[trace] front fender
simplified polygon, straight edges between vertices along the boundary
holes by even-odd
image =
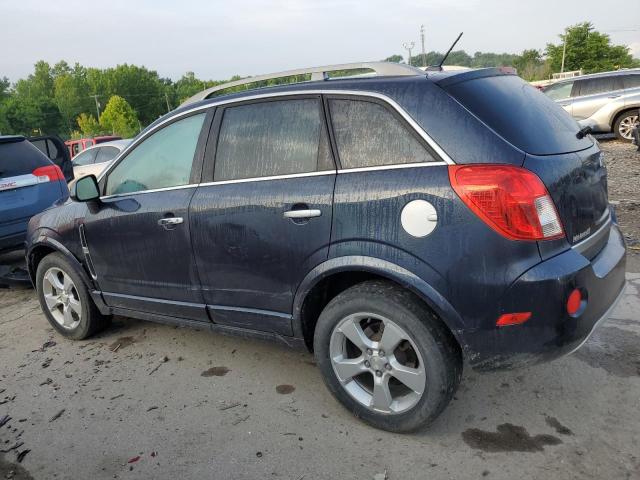
[[[35,261],[37,257],[36,253],[38,249],[44,247],[48,250],[52,250],[61,253],[72,265],[76,273],[80,276],[87,287],[91,296],[101,313],[106,314],[110,314],[110,309],[104,302],[101,293],[90,277],[82,264],[74,254],[60,242],[58,233],[53,230],[44,227],[33,231],[28,239],[26,254],[26,261],[28,272],[35,289],[36,285],[35,279],[36,275],[36,268]]]
[[[391,262],[373,257],[354,255],[331,258],[317,266],[306,275],[296,292],[293,307],[293,321],[294,335],[302,337],[303,333],[301,318],[302,307],[305,299],[319,281],[333,274],[346,271],[356,271],[373,273],[393,281],[410,290],[420,297],[445,323],[464,349],[466,346],[461,335],[464,330],[464,323],[462,318],[451,305],[443,295],[434,288],[429,283],[408,270]]]

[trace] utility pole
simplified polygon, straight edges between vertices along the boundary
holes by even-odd
[[[420,28],[421,45],[422,61],[422,66],[425,67],[427,66],[426,63],[425,40],[425,27],[423,23]]]
[[[563,49],[561,67],[561,72],[559,73],[563,73],[564,71],[565,62],[566,50],[567,33],[565,29],[565,34],[563,37]]]
[[[168,113],[169,112],[171,111],[169,103],[168,95],[166,91],[165,92],[165,97],[167,109]]]
[[[412,42],[407,42],[403,43],[403,47],[408,51],[408,60],[407,64],[410,65],[411,65],[411,52],[415,45],[415,42],[411,41]]]
[[[99,108],[100,106],[98,100],[98,95],[96,94],[94,95],[90,95],[90,97],[93,97],[95,101],[96,110],[97,114],[97,119],[99,122],[100,115]]]

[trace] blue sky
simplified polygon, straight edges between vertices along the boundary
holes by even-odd
[[[419,24],[426,25],[426,49],[444,50],[460,31],[466,32],[458,46],[468,52],[485,51],[518,53],[525,48],[543,48],[548,41],[558,42],[557,35],[567,26],[585,20],[593,22],[597,29],[608,32],[615,42],[630,45],[636,56],[640,58],[640,8],[631,8],[623,14],[619,7],[608,8],[603,0],[544,0],[526,1],[470,0],[392,0],[346,1],[326,0],[237,0],[231,1],[205,0],[110,0],[106,2],[71,0],[0,0],[3,22],[0,31],[0,76],[7,76],[13,81],[31,72],[33,63],[40,59],[54,63],[61,59],[89,66],[104,67],[124,63],[143,65],[175,80],[187,71],[193,71],[203,79],[224,79],[234,74],[251,75],[307,66],[380,59],[395,53],[405,54],[401,43],[413,40],[419,48]]]

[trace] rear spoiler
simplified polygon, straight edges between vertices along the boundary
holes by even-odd
[[[441,87],[447,87],[462,82],[482,78],[500,76],[517,75],[517,69],[510,67],[497,67],[493,68],[485,68],[473,70],[469,70],[460,72],[444,72],[428,73],[428,78]]]

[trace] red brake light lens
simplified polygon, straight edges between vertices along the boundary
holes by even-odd
[[[453,165],[448,167],[452,187],[467,206],[494,230],[510,240],[545,240],[564,237],[563,227],[554,204],[544,184],[535,174],[523,168],[506,165]]]
[[[37,168],[31,173],[38,178],[40,182],[63,180],[65,180],[64,176],[62,172],[58,166],[54,165],[49,165]]]

